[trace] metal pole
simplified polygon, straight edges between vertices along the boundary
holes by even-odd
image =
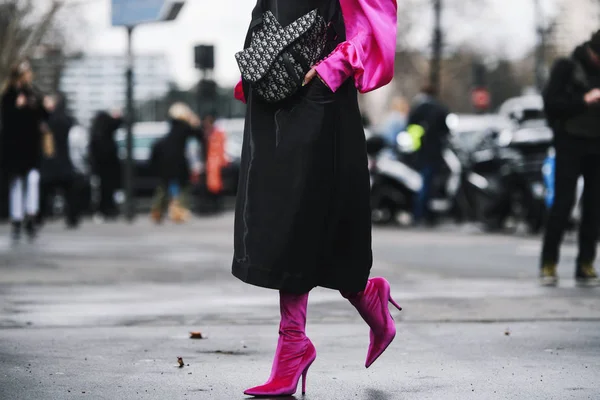
[[[442,0],[433,0],[434,12],[434,27],[432,49],[432,56],[430,70],[430,83],[436,93],[439,93],[441,80],[440,76],[441,74],[441,63],[443,44],[442,21],[441,22],[442,14]]]
[[[535,60],[535,77],[536,87],[540,92],[543,88],[544,82],[545,37],[545,30],[543,26],[543,19],[540,2],[539,0],[534,0],[535,25],[537,42]]]
[[[134,26],[127,27],[128,37],[127,63],[126,74],[127,87],[126,94],[126,129],[127,133],[126,138],[126,153],[124,181],[126,201],[125,204],[125,217],[128,222],[133,222],[135,215],[135,209],[133,187],[134,176],[133,172],[133,125],[135,121],[133,76],[134,62],[132,43],[132,35],[134,30]]]

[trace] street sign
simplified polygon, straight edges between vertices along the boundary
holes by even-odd
[[[112,26],[135,26],[139,24],[163,21],[167,21],[174,20],[184,4],[184,1],[162,0],[112,0]]]

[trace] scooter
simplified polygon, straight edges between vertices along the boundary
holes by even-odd
[[[367,142],[367,152],[369,156],[369,167],[371,178],[371,191],[372,221],[376,224],[389,224],[397,221],[406,226],[412,222],[412,212],[414,204],[423,184],[422,178],[416,167],[416,154],[412,148],[411,139],[403,132],[398,135],[396,148],[388,148],[381,137],[372,137]],[[433,182],[432,197],[429,207],[435,220],[450,214],[454,208],[454,200],[459,189],[462,171],[462,167],[458,158],[451,148],[447,147],[443,153],[443,162],[440,170]]]

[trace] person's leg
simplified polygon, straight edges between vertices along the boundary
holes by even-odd
[[[390,285],[386,279],[378,277],[369,279],[365,290],[359,293],[351,293],[341,292],[342,296],[348,299],[371,329],[370,336],[370,344],[366,360],[365,367],[369,368],[386,349],[390,345],[394,338],[396,333],[395,323],[389,311],[389,307],[388,303],[391,302],[399,311],[401,308],[392,298],[390,292]]]
[[[9,201],[10,217],[13,227],[12,233],[13,239],[17,240],[19,239],[24,218],[24,183],[22,177],[13,177],[9,183]]]
[[[112,218],[116,218],[119,214],[119,208],[116,203],[115,196],[119,188],[118,179],[109,179],[106,197],[108,212],[108,216]]]
[[[554,201],[549,214],[543,242],[543,246],[540,266],[542,269],[542,274],[543,284],[551,285],[556,283],[556,266],[559,262],[560,248],[566,228],[567,228],[571,213],[575,200],[575,194],[578,178],[581,172],[581,158],[579,155],[570,153],[566,150],[558,149],[556,156],[555,191]]]
[[[179,183],[176,181],[170,181],[168,186],[169,196],[173,199],[175,199],[179,197],[181,188],[180,187]]]
[[[597,280],[597,275],[593,267],[596,255],[600,221],[600,160],[598,155],[589,155],[583,160],[582,172],[584,179],[584,189],[582,201],[582,215],[579,233],[579,253],[576,265],[576,277],[579,281],[586,282]]]
[[[182,187],[179,193],[179,198],[181,206],[187,210],[191,210],[191,189],[188,184],[187,186]]]
[[[168,204],[168,198],[165,186],[161,183],[156,187],[152,202],[151,219],[156,223],[162,222],[164,214]]]
[[[418,193],[415,200],[413,214],[413,220],[415,224],[421,223],[426,217],[428,212],[431,187],[431,185],[433,178],[433,168],[431,165],[427,165],[422,168],[420,172],[422,180],[422,185],[421,189]]]
[[[169,216],[173,222],[178,223],[182,223],[188,220],[189,216],[189,211],[184,207],[182,202],[185,201],[183,194],[183,189],[177,181],[171,181],[168,188],[169,194],[170,199],[171,199],[169,207]]]
[[[272,367],[271,374],[267,382],[263,385],[246,390],[244,394],[256,396],[275,396],[292,395],[296,392],[299,379],[303,376],[303,383],[302,392],[305,393],[305,384],[306,374],[310,366],[316,357],[316,351],[313,344],[305,335],[306,317],[308,299],[309,293],[299,295],[280,292],[280,306],[281,320],[279,330],[279,339]]]
[[[100,199],[98,207],[98,212],[104,216],[108,216],[110,205],[110,197],[112,196],[109,183],[108,182],[108,177],[101,175],[99,177],[100,183],[99,187],[100,191]]]
[[[79,223],[79,210],[78,183],[75,177],[71,177],[73,178],[68,178],[64,181],[60,183],[64,194],[66,205],[66,223],[68,227],[76,227]]]
[[[45,223],[50,214],[48,208],[48,204],[50,196],[51,187],[51,183],[46,180],[42,179],[40,182],[40,197],[39,214],[38,223],[41,225]]]
[[[26,211],[26,231],[29,237],[32,238],[36,235],[35,219],[39,211],[40,200],[39,196],[40,174],[38,170],[34,169],[28,172],[26,180],[27,185],[25,205]]]

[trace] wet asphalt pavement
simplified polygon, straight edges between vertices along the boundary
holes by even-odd
[[[36,244],[10,245],[7,226],[0,226],[0,399],[244,399],[243,389],[263,382],[268,377],[277,335],[278,309],[276,292],[243,285],[230,275],[232,215],[193,221],[186,226],[153,226],[141,218],[132,227],[122,223],[98,225],[87,223],[79,231],[67,231],[58,223],[46,227]],[[386,276],[392,284],[392,292],[405,311],[393,311],[399,334],[389,350],[367,371],[364,366],[369,330],[356,312],[337,292],[319,289],[311,293],[307,332],[317,347],[318,358],[309,372],[307,395],[294,398],[311,400],[346,399],[384,400],[401,399],[600,399],[600,289],[575,288],[572,267],[576,249],[571,238],[564,246],[560,288],[544,290],[535,283],[539,238],[480,234],[470,229],[447,226],[437,231],[389,229],[374,230],[375,265],[372,274]],[[189,340],[189,331],[201,331],[206,339]],[[185,367],[177,368],[177,356],[183,356]]]

